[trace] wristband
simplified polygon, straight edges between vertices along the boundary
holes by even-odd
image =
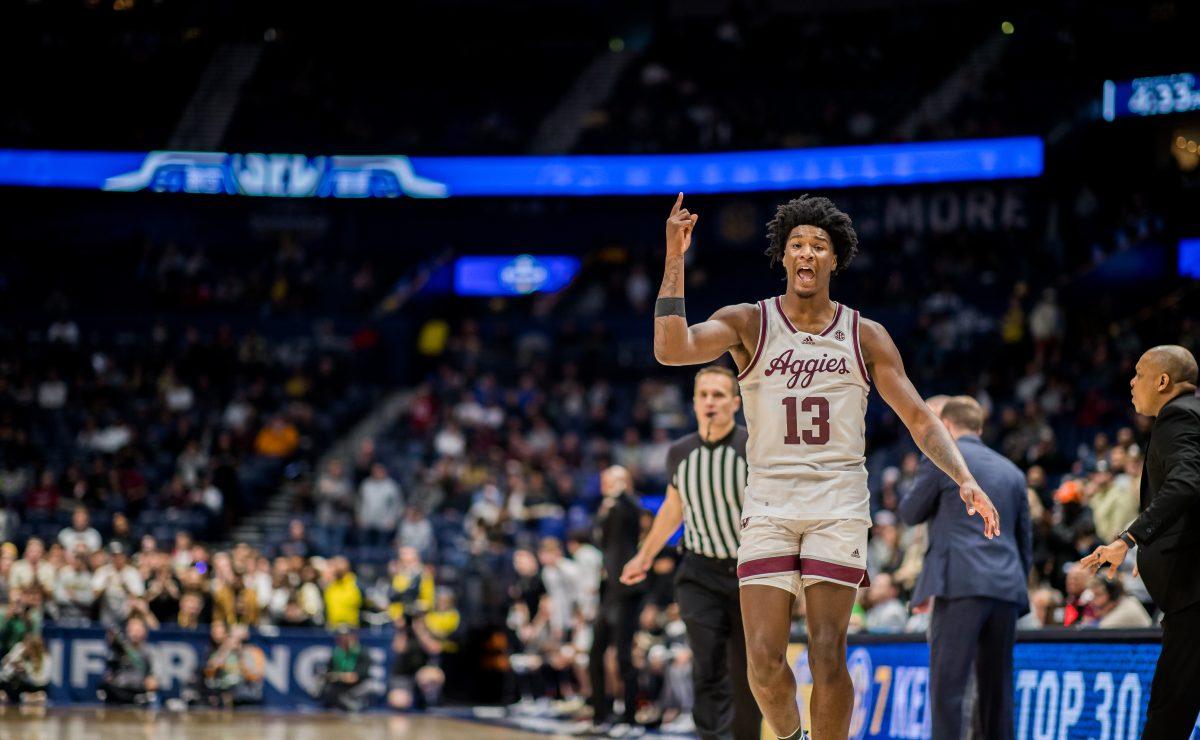
[[[655,307],[655,317],[670,316],[676,316],[685,317],[685,302],[683,297],[661,297],[656,300]]]
[[[1126,544],[1129,549],[1133,549],[1137,547],[1137,543],[1127,529],[1118,535],[1118,539]]]

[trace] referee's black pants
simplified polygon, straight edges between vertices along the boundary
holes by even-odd
[[[736,559],[715,559],[685,551],[676,575],[676,599],[687,630],[688,642],[693,654],[694,720],[699,737],[703,740],[727,739],[756,740],[761,737],[762,717],[748,684],[746,650],[740,606]]]
[[[1200,606],[1199,602],[1164,616],[1162,624],[1162,646],[1152,683],[1146,721],[1142,737],[1148,740],[1184,740],[1190,737],[1200,710]]]

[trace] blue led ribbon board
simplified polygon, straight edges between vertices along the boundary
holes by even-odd
[[[280,197],[384,198],[509,197],[534,196],[625,196],[721,193],[884,186],[1039,177],[1043,171],[1043,143],[1036,137],[1005,138],[808,149],[691,154],[459,157],[358,156],[158,151],[142,153],[0,150],[0,185],[91,189],[124,192],[138,191]]]

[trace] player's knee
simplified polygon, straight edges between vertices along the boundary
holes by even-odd
[[[785,663],[785,655],[768,639],[757,637],[748,637],[746,646],[747,652],[748,675],[751,685],[768,683],[774,675]]]
[[[810,634],[808,649],[809,666],[814,682],[821,683],[834,680],[841,674],[846,671],[845,660],[845,637],[837,634],[827,637],[823,639],[815,634]]]

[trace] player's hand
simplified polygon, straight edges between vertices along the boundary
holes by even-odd
[[[1089,555],[1080,560],[1080,565],[1088,570],[1094,575],[1105,563],[1109,565],[1106,576],[1110,580],[1117,575],[1118,569],[1123,562],[1129,550],[1124,541],[1118,540],[1110,544],[1098,547]]]
[[[698,214],[691,213],[682,206],[684,194],[680,191],[666,223],[667,256],[680,256],[686,253],[691,244],[693,230],[698,219]]]
[[[625,565],[619,579],[622,584],[627,585],[634,585],[644,580],[651,565],[639,553],[629,560]]]
[[[998,513],[989,497],[980,487],[974,479],[964,482],[960,487],[960,496],[967,508],[968,515],[973,516],[977,514],[982,517],[984,525],[984,535],[989,539],[1000,535],[1000,525]]]

